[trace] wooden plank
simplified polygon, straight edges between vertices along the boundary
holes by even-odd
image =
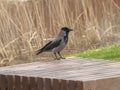
[[[76,81],[73,81],[69,80],[68,86],[68,90],[76,90]]]
[[[30,90],[29,87],[29,82],[28,77],[23,76],[22,79],[22,90]]]
[[[61,89],[59,90],[68,90],[68,85],[66,80],[61,80],[60,84],[61,82]]]
[[[14,90],[15,85],[14,84],[14,77],[11,75],[7,75],[8,85],[8,90]]]
[[[44,81],[44,86],[45,90],[52,90],[52,88],[51,79],[47,78],[45,78]]]
[[[74,58],[70,59],[57,61],[43,62],[37,62],[29,64],[16,65],[7,67],[1,67],[0,70],[0,74],[9,75],[14,75],[25,76],[25,78],[22,78],[22,90],[27,90],[39,88],[38,90],[61,90],[74,90],[74,87],[76,87],[75,90],[91,89],[96,90],[94,89],[97,87],[99,88],[102,86],[104,86],[103,82],[106,82],[106,86],[110,84],[112,89],[112,86],[116,87],[116,88],[120,86],[118,86],[119,81],[118,79],[108,80],[106,78],[120,77],[120,63],[118,62],[114,62],[101,60],[91,59],[87,59]],[[9,90],[13,90],[15,86],[18,88],[17,84],[19,84],[20,83],[19,79],[16,78],[18,83],[12,82],[12,77],[7,76]],[[4,83],[6,82],[2,75],[2,78],[0,78],[0,87],[2,88],[7,86],[4,86],[8,84]],[[35,77],[38,77],[39,79],[40,80],[35,80],[34,76]],[[58,78],[64,79],[59,82]],[[33,79],[27,78],[31,76],[33,77]],[[97,82],[90,82],[93,80],[96,80]],[[47,77],[47,79],[43,80],[44,77]],[[102,87],[102,89],[106,88],[108,87]],[[49,79],[51,78],[57,78],[55,79]],[[117,82],[113,84],[112,83],[112,82]],[[76,81],[76,83],[72,82],[75,81]],[[96,83],[96,86],[94,88],[95,84]],[[73,81],[70,81],[68,80],[72,80]],[[40,76],[42,78],[39,78]],[[1,82],[2,80],[3,82]],[[102,80],[99,80],[100,79]]]
[[[96,80],[96,90],[120,90],[120,77],[116,77],[114,78],[108,78],[104,79]]]
[[[1,90],[5,90],[8,89],[8,84],[7,79],[5,75],[0,75],[0,78]]]
[[[90,59],[74,58],[69,58],[69,59],[57,61],[41,62],[30,63],[28,64],[17,65],[6,67],[1,67],[0,72],[0,74],[6,74],[12,75],[14,74],[24,76],[43,77],[43,76],[49,78],[58,78],[70,80],[78,80],[83,81],[97,79],[104,78],[108,77],[108,76],[112,78],[113,76],[115,77],[117,76],[118,78],[120,71],[120,63],[116,62],[107,61],[103,60]]]
[[[0,74],[0,90],[1,90],[2,85],[1,76]]]
[[[53,79],[53,90],[60,90],[60,83],[58,79]]]
[[[15,76],[15,90],[21,90],[21,77],[19,76]]]
[[[77,90],[84,90],[83,87],[83,82],[81,81],[76,81],[77,84],[76,89]]]
[[[96,80],[91,80],[93,81],[85,81],[83,82],[83,86],[84,90],[99,90],[97,89],[96,88]],[[110,89],[106,89],[104,90],[108,90]],[[99,89],[102,90],[104,89]],[[103,83],[104,83],[104,82],[103,81]]]
[[[30,90],[37,90],[36,78],[35,77],[31,77],[29,78],[30,80]]]
[[[1,79],[1,74],[0,77],[0,90],[1,90],[1,84],[2,86],[1,82],[2,84]]]
[[[43,90],[43,78],[37,78],[37,89],[39,90]]]

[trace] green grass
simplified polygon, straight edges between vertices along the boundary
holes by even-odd
[[[76,54],[75,56],[79,57],[88,58],[94,58],[103,59],[112,60],[116,60],[120,61],[120,45],[113,45],[109,46],[102,48],[90,50],[88,50],[84,52]]]

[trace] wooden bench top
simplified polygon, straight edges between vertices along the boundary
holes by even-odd
[[[7,75],[13,75],[24,76],[33,77],[50,78],[59,79],[70,80],[85,81],[101,79],[108,78],[120,77],[120,62],[106,60],[98,59],[79,58],[74,57],[75,58],[69,58],[61,60],[45,61],[35,62],[24,64],[9,66],[4,67],[0,67],[0,74]]]

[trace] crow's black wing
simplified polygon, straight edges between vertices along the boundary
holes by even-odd
[[[36,55],[37,55],[43,52],[44,50],[52,41],[51,41],[48,43],[42,48],[38,50],[37,51]]]
[[[56,40],[52,41],[47,44],[42,48],[44,50],[42,51],[47,51],[52,49],[60,45],[61,39]]]
[[[42,48],[37,51],[37,56],[39,53],[43,53],[42,52],[51,50],[56,47],[59,46],[62,39],[56,39],[53,41],[51,41],[48,43]]]

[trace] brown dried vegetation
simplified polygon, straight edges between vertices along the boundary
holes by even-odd
[[[82,51],[90,48],[94,48],[111,44],[115,43],[117,41],[116,36],[118,32],[119,34],[120,20],[120,1],[118,0],[33,0],[23,1],[11,0],[6,1],[2,0],[4,1],[0,1],[0,58],[1,66],[3,63],[12,64],[27,62],[33,61],[38,59],[39,60],[43,59],[43,54],[39,56],[35,56],[35,51],[57,35],[61,27],[66,26],[67,26],[74,29],[74,31],[70,35],[69,43],[66,48],[65,53],[69,53],[69,52],[73,53]],[[49,57],[49,55],[45,54],[45,58]]]

